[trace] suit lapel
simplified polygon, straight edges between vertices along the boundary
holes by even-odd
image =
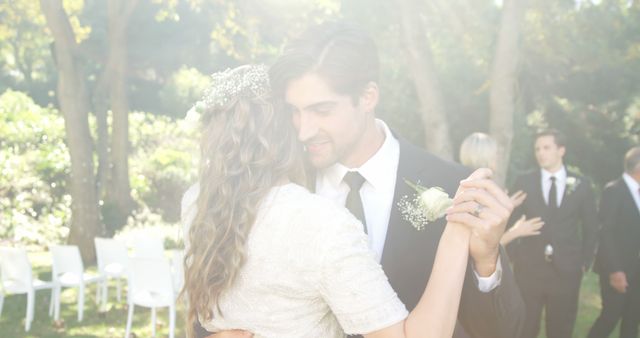
[[[383,268],[388,264],[392,264],[393,260],[390,253],[393,252],[393,243],[400,243],[404,242],[393,240],[402,235],[400,227],[404,221],[401,212],[398,207],[399,201],[405,196],[410,196],[415,193],[412,188],[408,186],[404,180],[417,176],[415,175],[419,170],[417,164],[419,161],[412,160],[414,153],[412,145],[402,138],[398,138],[400,146],[400,153],[393,200],[391,210],[387,232],[381,261]]]
[[[584,184],[583,180],[580,180],[578,175],[566,169],[566,178],[564,184],[565,184],[562,198],[561,202],[560,207],[559,209],[563,209],[567,204],[568,206],[569,199],[576,193],[578,188],[580,184]],[[576,179],[576,184],[572,189],[574,190],[570,191],[569,185],[566,183],[568,182],[570,177],[572,177]]]
[[[531,182],[530,180],[531,187],[530,191],[532,192],[532,196],[528,196],[527,199],[530,198],[534,204],[533,207],[534,210],[538,210],[539,207],[543,212],[541,213],[545,214],[547,213],[548,207],[547,203],[545,202],[543,189],[542,184],[542,179],[540,170],[538,168],[531,176]]]

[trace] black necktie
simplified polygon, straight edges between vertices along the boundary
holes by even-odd
[[[550,179],[551,181],[551,185],[548,198],[548,206],[553,209],[557,209],[557,195],[556,182],[556,178],[552,175]]]
[[[361,221],[364,227],[365,234],[367,231],[366,223],[363,206],[360,194],[360,190],[363,184],[366,180],[359,172],[355,171],[356,172],[347,172],[343,180],[350,188],[346,201],[346,206],[349,211],[357,218]]]

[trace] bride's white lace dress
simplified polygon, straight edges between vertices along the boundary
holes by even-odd
[[[214,310],[214,320],[202,323],[204,328],[212,332],[230,329],[243,329],[254,333],[255,337],[276,338],[298,337],[313,338],[342,337],[346,334],[367,333],[392,325],[404,319],[408,314],[406,309],[390,286],[381,268],[370,251],[360,223],[345,209],[328,200],[310,193],[303,187],[291,183],[273,188],[259,207],[256,222],[249,235],[247,245],[247,259],[234,286],[223,294],[220,301],[221,314]],[[195,202],[198,192],[197,184],[187,192],[183,199],[183,221],[187,228],[195,215]]]

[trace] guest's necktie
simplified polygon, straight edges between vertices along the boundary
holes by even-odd
[[[556,181],[556,177],[552,176],[551,175],[550,181],[551,179],[551,185],[548,198],[548,206],[553,209],[557,209],[557,196]]]
[[[349,211],[357,218],[361,221],[364,227],[365,234],[367,233],[367,229],[363,206],[360,194],[360,190],[362,186],[366,180],[359,172],[355,171],[353,172],[347,172],[343,180],[349,186],[350,190],[347,196],[346,202],[346,206]]]

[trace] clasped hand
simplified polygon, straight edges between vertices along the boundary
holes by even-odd
[[[475,271],[482,277],[488,277],[495,272],[499,255],[499,244],[509,218],[514,207],[513,203],[509,196],[492,179],[492,170],[482,168],[477,170],[466,179],[462,181],[454,199],[454,205],[447,210],[447,221],[457,223],[465,226],[472,232],[469,248],[469,252],[474,264]]]

